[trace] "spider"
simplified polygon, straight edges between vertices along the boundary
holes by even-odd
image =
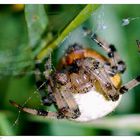
[[[95,51],[90,48],[84,48],[77,43],[75,43],[69,46],[65,54],[62,58],[58,66],[60,66],[56,70],[52,70],[51,61],[50,56],[47,60],[45,64],[45,71],[43,75],[45,77],[42,82],[42,77],[40,69],[40,63],[36,63],[36,84],[40,92],[42,103],[47,106],[54,104],[57,110],[56,112],[41,110],[33,109],[21,106],[15,102],[10,100],[10,103],[14,106],[23,111],[34,115],[43,116],[47,118],[66,119],[79,121],[83,122],[84,121],[90,121],[104,116],[108,114],[114,110],[120,102],[122,95],[131,89],[140,84],[140,76],[134,79],[123,85],[122,86],[121,79],[121,74],[125,72],[126,68],[125,63],[120,57],[114,45],[108,43],[104,41],[89,29],[83,27],[85,35],[95,42],[101,48],[107,53],[106,57]],[[42,85],[43,81],[46,84]],[[47,89],[47,94],[45,93]]]

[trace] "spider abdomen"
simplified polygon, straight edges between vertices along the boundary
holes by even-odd
[[[117,101],[113,102],[110,99],[109,101],[105,99],[103,95],[93,89],[90,90],[90,91],[85,94],[74,94],[74,96],[75,100],[79,107],[80,113],[81,111],[81,115],[76,119],[74,120],[82,122],[87,121],[91,121],[95,119],[100,118],[104,116],[105,116],[111,112],[117,107],[121,100],[121,95]]]

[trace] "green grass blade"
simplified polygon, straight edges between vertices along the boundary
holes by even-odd
[[[58,37],[56,40],[49,45],[44,48],[38,55],[37,57],[39,61],[40,60],[41,60],[49,54],[61,43],[68,34],[80,25],[91,16],[91,14],[101,5],[96,5],[96,4],[94,5],[88,5],[76,16],[64,30]]]

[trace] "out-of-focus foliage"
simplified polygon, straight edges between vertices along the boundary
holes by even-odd
[[[34,47],[41,38],[41,36],[47,27],[48,21],[47,16],[45,12],[44,5],[26,5],[25,8],[25,13],[26,21],[28,29],[29,39],[29,43],[31,47]]]
[[[39,95],[35,92],[36,90],[34,76],[34,57],[45,47],[50,44],[58,38],[66,27],[68,27],[70,22],[85,8],[85,5],[44,5],[44,10],[42,5],[26,5],[25,12],[24,11],[24,5],[0,5],[0,123],[0,135],[140,135],[140,114],[139,116],[140,110],[139,106],[140,104],[140,87],[137,87],[124,96],[120,104],[116,110],[105,118],[95,121],[91,124],[77,123],[68,121],[48,120],[41,117],[33,116],[22,112],[17,123],[13,126],[18,114],[18,110],[9,104],[8,100],[12,99],[21,104],[25,103],[29,99],[26,105],[32,108],[45,108],[41,105]],[[59,59],[65,51],[69,44],[77,42],[85,46],[89,46],[103,53],[100,49],[97,49],[95,44],[90,40],[83,36],[83,33],[81,27],[86,26],[90,28],[109,42],[115,44],[118,51],[127,64],[127,70],[123,77],[123,81],[124,83],[139,75],[140,67],[140,55],[137,47],[136,40],[140,40],[140,22],[139,18],[135,20],[130,20],[131,18],[140,17],[139,9],[140,5],[101,5],[97,10],[93,12],[85,22],[80,25],[72,32],[59,44],[58,48],[54,50],[52,55],[54,64],[55,66]],[[127,26],[122,26],[122,20],[127,18],[130,22]],[[126,119],[122,118],[125,113]],[[136,115],[132,116],[132,114],[138,114]]]

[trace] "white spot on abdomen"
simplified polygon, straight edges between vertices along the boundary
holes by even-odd
[[[81,114],[77,119],[74,120],[79,121],[90,121],[104,116],[108,114],[114,110],[118,105],[121,99],[121,95],[118,101],[114,102],[110,100],[109,101],[104,98],[104,96],[94,90],[92,90],[84,94],[74,94],[74,97],[76,101],[79,106],[79,107]]]

